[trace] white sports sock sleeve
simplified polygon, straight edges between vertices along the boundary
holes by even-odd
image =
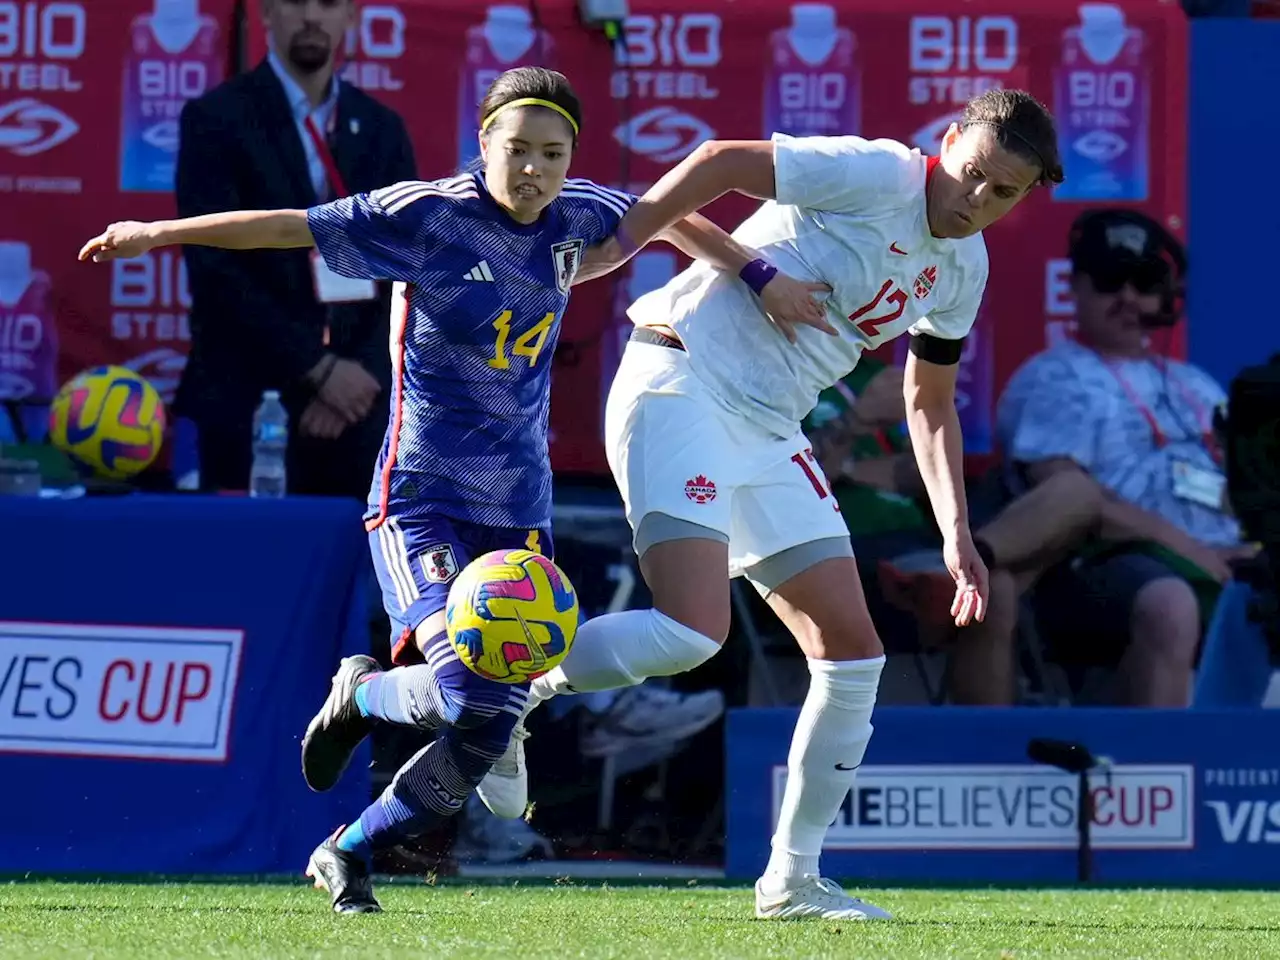
[[[765,874],[767,878],[793,879],[818,872],[818,859],[825,836],[853,782],[872,733],[871,717],[885,660],[884,656],[856,661],[808,660],[811,683],[794,731],[788,758],[788,775],[777,828],[772,840],[773,851]]]
[[[569,653],[561,664],[533,682],[533,696],[540,700],[562,693],[582,693],[635,685],[650,677],[672,675],[690,670],[709,659],[721,648],[718,643],[654,609],[645,609],[606,614],[588,621],[580,626]]]

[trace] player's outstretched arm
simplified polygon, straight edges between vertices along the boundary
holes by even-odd
[[[732,190],[757,198],[770,199],[775,196],[774,161],[774,144],[767,141],[706,141],[680,163],[665,174],[633,205],[619,224],[618,234],[628,257],[677,223]]]
[[[940,530],[944,537],[944,559],[958,587],[951,611],[958,627],[984,619],[988,600],[988,572],[974,544],[969,524],[964,485],[963,439],[955,399],[959,354],[928,358],[931,351],[941,354],[948,343],[927,336],[913,337],[905,368],[903,388],[908,428],[916,460]]]
[[[136,257],[153,249],[171,245],[185,244],[237,250],[311,247],[315,244],[304,209],[264,211],[229,211],[173,220],[150,222],[125,221],[112,224],[101,234],[85,243],[79,253],[78,260],[98,262]]]

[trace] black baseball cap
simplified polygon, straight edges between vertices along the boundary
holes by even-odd
[[[1075,272],[1088,274],[1104,292],[1113,292],[1130,281],[1141,292],[1149,292],[1168,282],[1172,266],[1166,255],[1169,243],[1168,234],[1153,220],[1134,210],[1091,210],[1076,220],[1069,234],[1069,255]]]

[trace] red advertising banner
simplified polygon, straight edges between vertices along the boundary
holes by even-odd
[[[537,3],[538,16],[522,5],[402,1],[364,6],[345,75],[403,113],[413,136],[422,177],[446,176],[475,155],[475,104],[494,75],[517,64],[540,63],[565,71],[584,100],[585,125],[573,172],[639,193],[706,138],[766,138],[772,133],[890,137],[932,153],[968,98],[993,87],[1027,87],[1055,111],[1068,176],[1062,188],[1038,191],[986,234],[993,268],[980,322],[963,358],[961,399],[968,449],[979,454],[990,450],[992,410],[1001,385],[1025,358],[1070,331],[1072,308],[1067,284],[1066,233],[1071,220],[1086,206],[1117,204],[1142,208],[1184,235],[1187,24],[1178,4],[1153,0],[1084,4],[1062,0],[851,0],[789,4],[772,0],[635,0],[616,45],[579,22],[573,0]],[[557,353],[552,418],[554,459],[559,471],[604,471],[601,442],[603,400],[629,327],[624,308],[685,266],[680,255],[655,244],[612,278],[576,288]],[[729,228],[751,211],[754,201],[727,196],[708,212]],[[254,60],[264,52],[262,30],[254,30]]]
[[[160,219],[173,214],[172,185],[178,145],[178,119],[183,103],[223,82],[228,67],[233,0],[0,0],[0,400],[40,401],[77,371],[99,363],[120,363],[144,373],[170,399],[184,365],[189,336],[186,313],[189,302],[180,250],[168,250],[106,268],[77,264],[78,244],[115,219]],[[33,404],[24,418],[32,440],[44,435],[43,411]],[[0,416],[0,440],[12,425]]]
[[[511,66],[536,62],[565,71],[584,100],[585,124],[572,173],[640,192],[706,138],[766,138],[773,132],[891,137],[932,153],[968,98],[991,87],[1025,87],[1047,102],[1057,117],[1068,182],[1055,191],[1039,190],[987,233],[992,275],[978,328],[964,360],[964,417],[969,448],[983,453],[990,445],[992,405],[1000,387],[1021,361],[1071,329],[1065,244],[1068,224],[1085,207],[1116,204],[1141,208],[1185,236],[1187,22],[1178,4],[1159,0],[1085,4],[1063,0],[857,0],[789,4],[775,0],[636,0],[616,43],[578,20],[576,0],[483,4],[468,0],[367,0],[346,45],[343,75],[400,113],[410,129],[422,178],[448,176],[475,155],[475,106],[492,77]],[[193,91],[195,71],[179,56],[136,89],[120,82],[139,39],[133,18],[146,17],[152,0],[93,0],[93,4],[0,1],[0,239],[30,243],[33,264],[50,273],[60,346],[59,377],[100,360],[127,361],[170,388],[185,351],[185,293],[179,255],[169,250],[111,272],[78,267],[70,259],[77,241],[112,218],[165,216],[172,207],[166,194],[126,192],[161,183],[157,154],[126,151],[119,146],[139,124],[123,106],[141,101],[141,89]],[[616,275],[575,289],[556,357],[552,419],[554,461],[560,471],[604,472],[601,406],[626,333],[625,305],[683,268],[682,257],[656,244]],[[730,228],[752,210],[755,201],[730,195],[707,212]],[[200,16],[214,19],[226,50],[231,0],[200,0]],[[265,31],[251,1],[248,67],[265,54]],[[0,372],[15,338],[5,332],[4,246],[0,246]],[[196,0],[155,0],[156,11],[193,7]],[[77,127],[69,135],[48,109]],[[200,46],[211,34],[194,32],[190,44]]]

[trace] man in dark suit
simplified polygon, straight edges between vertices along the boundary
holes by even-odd
[[[358,289],[331,274],[312,251],[226,251],[189,246],[184,249],[192,298],[190,356],[178,393],[175,411],[198,425],[202,487],[213,490],[246,490],[252,457],[251,419],[265,389],[278,389],[290,414],[289,492],[364,497],[386,425],[391,372],[388,348],[390,288],[386,283]],[[186,105],[181,117],[181,142],[176,181],[177,210],[181,217],[237,209],[305,208],[347,193],[363,192],[417,176],[405,124],[396,114],[335,75],[335,60],[345,32],[355,19],[355,0],[262,0],[272,53],[258,66]]]

